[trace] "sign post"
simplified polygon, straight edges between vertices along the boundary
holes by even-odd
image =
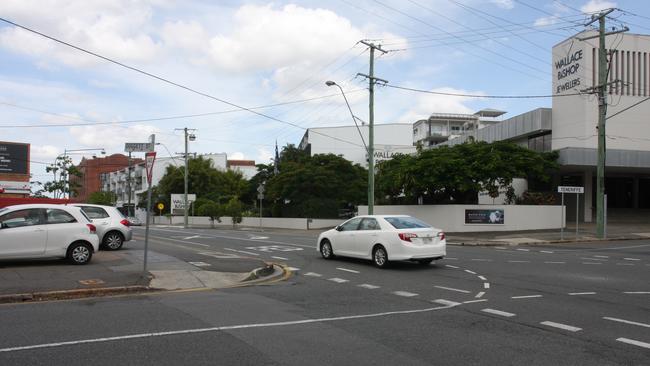
[[[152,173],[156,155],[156,152],[152,150],[155,146],[155,135],[150,135],[151,144],[150,146],[151,150],[145,153],[145,165],[148,184],[147,203],[146,217],[145,238],[145,243],[143,265],[143,276],[147,275],[148,244],[149,235],[150,217],[151,205],[152,183]]]
[[[159,203],[158,202],[157,207],[159,211],[159,216],[162,217],[162,210],[164,209],[164,205],[163,203]]]
[[[257,196],[260,201],[260,207],[259,222],[260,230],[262,230],[262,205],[264,197],[264,194],[265,188],[263,183],[260,183],[257,189],[258,195],[259,196]]]
[[[562,212],[561,235],[561,240],[565,239],[563,238],[564,227],[564,213],[565,209],[564,204],[564,193],[576,193],[576,239],[579,234],[578,228],[579,224],[579,195],[584,193],[584,187],[566,186],[558,186],[558,193],[562,193]]]

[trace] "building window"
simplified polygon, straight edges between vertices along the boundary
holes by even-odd
[[[552,135],[549,133],[547,134],[529,137],[528,142],[528,149],[539,152],[547,152],[551,151],[552,145],[551,146],[552,139]]]

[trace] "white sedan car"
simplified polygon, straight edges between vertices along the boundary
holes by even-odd
[[[97,251],[99,242],[95,227],[84,213],[77,207],[48,204],[30,204],[10,206],[0,209],[0,259],[39,258],[59,257],[66,258],[73,264],[86,264],[91,260],[93,253]]]
[[[413,217],[404,215],[372,215],[370,216],[357,216],[328,231],[321,233],[317,242],[317,249],[325,259],[330,259],[337,255],[367,259],[371,259],[375,265],[381,268],[386,267],[389,261],[406,260],[416,261],[424,265],[428,265],[434,260],[442,259],[446,254],[446,241],[444,232],[429,225]]]

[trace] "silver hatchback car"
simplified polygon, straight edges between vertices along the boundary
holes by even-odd
[[[90,218],[96,227],[96,231],[99,238],[100,248],[110,250],[117,250],[121,248],[123,243],[132,239],[132,231],[129,220],[127,220],[117,208],[110,206],[99,205],[80,203],[70,205],[80,207],[85,214]]]

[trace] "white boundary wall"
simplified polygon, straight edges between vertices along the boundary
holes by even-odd
[[[561,225],[566,225],[562,220],[562,206],[516,205],[395,205],[393,206],[374,206],[374,213],[379,215],[398,214],[411,215],[447,232],[476,232],[499,231],[517,231],[551,229],[560,229]],[[465,209],[499,209],[504,210],[504,224],[465,224]],[[367,215],[367,206],[359,206],[359,215]]]
[[[275,218],[263,217],[261,227],[267,228],[300,229],[298,230],[313,229],[327,229],[332,228],[346,220],[342,219],[313,219],[308,224],[308,219],[304,218]],[[174,225],[182,225],[184,222],[184,216],[178,216],[166,217],[164,216],[153,216],[153,224]],[[189,216],[188,220],[189,226],[212,226],[209,217]],[[260,227],[260,217],[244,217],[238,227]],[[232,227],[232,222],[230,217],[221,217],[221,223],[214,221],[214,227]]]

